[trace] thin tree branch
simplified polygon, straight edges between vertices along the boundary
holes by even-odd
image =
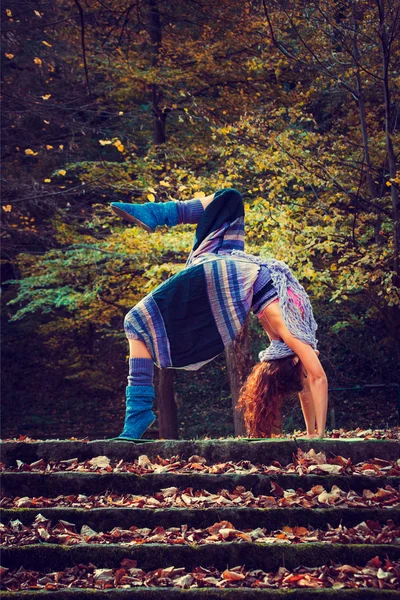
[[[88,95],[91,96],[91,89],[89,77],[86,57],[85,36],[85,32],[84,13],[81,5],[78,0],[74,0],[77,6],[80,13],[81,29],[81,38],[82,50],[84,66]]]

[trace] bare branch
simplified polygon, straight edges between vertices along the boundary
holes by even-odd
[[[81,5],[78,0],[74,0],[78,8],[80,13],[81,29],[81,36],[82,50],[84,66],[88,95],[91,96],[91,89],[89,77],[86,57],[85,36],[85,32],[84,13]]]

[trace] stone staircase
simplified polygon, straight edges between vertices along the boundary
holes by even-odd
[[[54,440],[34,443],[8,442],[1,444],[1,460],[6,465],[1,475],[1,489],[3,498],[52,498],[77,495],[88,498],[92,495],[102,495],[104,507],[82,508],[78,506],[35,507],[30,501],[22,502],[20,508],[2,508],[1,520],[4,525],[17,521],[28,526],[40,515],[55,524],[61,520],[75,525],[78,533],[84,525],[97,532],[109,532],[116,528],[179,528],[183,525],[202,530],[224,521],[241,532],[264,528],[269,531],[290,527],[319,528],[352,527],[367,521],[384,526],[389,520],[400,525],[400,504],[384,507],[377,504],[364,507],[332,506],[300,506],[244,507],[218,501],[207,509],[190,504],[190,496],[201,490],[214,494],[223,489],[232,492],[236,489],[251,491],[254,496],[272,496],[300,489],[306,492],[319,485],[329,492],[336,486],[346,492],[352,489],[360,495],[367,489],[372,493],[389,485],[399,492],[400,476],[373,475],[369,469],[366,474],[330,473],[293,473],[255,472],[254,465],[270,465],[277,461],[283,466],[292,463],[299,450],[324,452],[328,459],[338,456],[351,459],[352,464],[377,458],[397,461],[400,456],[400,440],[327,439],[319,440],[272,439],[257,441],[236,440],[160,441],[139,443],[98,441],[88,442]],[[238,541],[217,541],[213,543],[119,543],[92,543],[65,545],[45,542],[2,547],[3,582],[10,581],[18,568],[42,573],[39,588],[11,591],[12,584],[3,585],[2,598],[108,599],[137,598],[155,599],[279,598],[284,594],[296,600],[312,598],[398,598],[400,587],[400,537],[391,543],[336,543],[324,541],[285,543],[279,540],[262,543],[251,541],[245,536]],[[206,473],[197,469],[183,473],[162,469],[141,475],[134,472],[119,472],[118,468],[96,472],[72,471],[46,472],[46,463],[76,459],[80,462],[102,456],[114,461],[135,461],[144,455],[153,461],[175,457],[196,462],[200,456],[210,465],[229,462],[250,461],[235,472]],[[185,491],[188,504],[182,501],[177,506],[125,507],[107,506],[108,498],[129,495],[154,497],[167,487]],[[43,590],[46,573],[61,572],[81,565],[93,565],[99,575],[95,589],[74,586],[58,589],[51,583]],[[263,581],[258,571],[282,573],[300,568],[307,567],[309,573],[325,565],[325,574],[318,577],[322,588],[315,581],[318,575],[292,577],[293,587],[246,586],[244,572],[252,571],[252,581]],[[122,577],[121,562],[128,570],[158,571],[158,585],[143,586]],[[356,567],[368,570],[367,561],[381,561],[380,577],[369,587],[357,587]],[[341,566],[344,582],[350,577],[353,587],[340,583],[340,577],[331,584],[326,583],[327,570],[331,565]],[[170,587],[170,566],[182,571],[182,587]],[[211,585],[214,574],[213,568],[224,574],[221,587]],[[397,563],[397,569],[390,577],[385,570],[385,559]],[[109,583],[112,568],[113,583],[100,590],[101,574]],[[41,464],[39,471],[24,470],[23,465]],[[185,575],[200,567],[198,579]]]

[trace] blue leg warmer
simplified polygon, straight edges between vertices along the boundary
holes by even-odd
[[[177,201],[178,219],[178,223],[182,223],[193,224],[198,223],[199,220],[204,211],[202,203],[200,199],[192,199],[194,200],[182,201]]]
[[[155,203],[151,202],[140,204],[112,202],[111,205],[113,211],[119,216],[137,224],[143,227],[146,231],[153,232],[158,225],[162,225],[173,226],[178,224],[178,214],[177,203],[173,201]]]
[[[126,387],[126,413],[124,427],[122,432],[117,439],[125,439],[129,440],[136,439],[140,439],[144,433],[154,421],[156,417],[152,410],[153,403],[155,396],[154,385],[130,385]]]
[[[154,363],[152,359],[148,358],[129,358],[129,365],[128,386],[149,386],[153,385]]]

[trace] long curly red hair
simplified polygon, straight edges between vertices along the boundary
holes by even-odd
[[[273,429],[279,429],[282,402],[285,396],[295,392],[300,392],[303,388],[303,370],[301,362],[298,358],[293,356],[275,360],[261,362],[255,365],[240,391],[238,407],[243,413],[246,428],[250,437],[271,437]]]

